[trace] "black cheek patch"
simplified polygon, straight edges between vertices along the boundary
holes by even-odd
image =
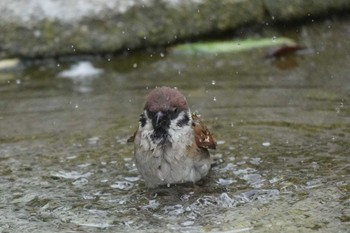
[[[185,126],[183,125],[188,125],[190,119],[189,118],[187,114],[182,118],[182,119],[177,122],[177,126],[180,127]]]
[[[144,114],[143,113],[140,115],[140,119],[139,120],[141,124],[141,127],[144,127],[146,123],[146,118]]]

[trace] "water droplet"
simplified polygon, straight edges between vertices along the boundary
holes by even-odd
[[[17,84],[19,84],[17,85],[21,84],[21,80],[18,80],[17,78],[16,83]]]
[[[160,57],[164,57],[164,53],[160,53]]]
[[[340,112],[340,108],[337,106],[335,109],[337,114],[341,113]]]
[[[180,224],[183,226],[190,226],[194,224],[194,221],[186,221]]]
[[[130,182],[124,181],[118,181],[116,182],[110,186],[110,187],[122,190],[129,190],[133,188],[134,184]]]
[[[85,168],[91,165],[90,163],[85,163],[77,165],[77,167],[81,168]]]
[[[99,140],[99,137],[95,136],[88,139],[88,144],[91,145],[96,145]]]
[[[81,187],[87,184],[88,184],[88,179],[84,178],[80,178],[82,179],[78,179],[71,183],[73,184],[73,185],[77,187]]]
[[[235,182],[234,180],[229,178],[230,179],[226,179],[220,178],[215,182],[218,184],[222,185],[226,186],[224,185],[229,185]]]
[[[143,39],[146,40],[147,38],[148,37],[144,36]]]
[[[57,67],[60,67],[60,64],[58,62]]]
[[[35,30],[34,33],[35,38],[36,37],[40,37],[41,35],[41,31],[39,30]]]
[[[271,16],[271,19],[274,20],[275,20],[275,16]]]
[[[213,97],[213,101],[217,101],[216,97]]]
[[[133,68],[137,68],[138,64],[136,63],[134,63],[133,66]]]
[[[272,144],[270,142],[266,141],[267,142],[263,142],[262,145],[266,147],[270,146]]]
[[[76,109],[80,107],[79,106],[77,103],[75,106]]]
[[[70,156],[66,157],[67,161],[68,160],[76,159],[78,157],[75,155]]]
[[[147,209],[155,209],[153,210],[157,209],[160,204],[159,203],[157,200],[149,200],[149,204],[142,207],[142,208]]]
[[[214,80],[212,80],[211,84],[214,85],[216,85],[216,81]]]
[[[254,165],[259,165],[261,162],[261,158],[251,158],[249,162],[250,163]]]
[[[321,179],[314,179],[316,180],[311,180],[306,182],[306,187],[307,189],[311,189],[322,186],[323,185]]]
[[[124,179],[130,182],[134,182],[140,180],[140,177],[124,177]]]
[[[311,163],[312,168],[315,170],[319,169],[319,167],[318,163],[314,161],[314,162]]]
[[[49,174],[53,177],[61,178],[66,179],[71,179],[75,180],[81,178],[86,178],[92,175],[94,173],[88,172],[83,174],[75,171],[68,172],[64,171],[60,171],[58,172],[52,172]]]
[[[281,179],[277,177],[273,177],[273,178],[269,180],[269,183],[273,184],[279,181]]]

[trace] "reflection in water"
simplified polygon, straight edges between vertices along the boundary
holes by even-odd
[[[58,73],[57,77],[70,79],[74,82],[74,87],[77,91],[81,93],[85,93],[92,92],[93,90],[93,80],[97,78],[103,73],[102,69],[95,68],[90,62],[86,61],[82,61],[72,66],[67,70],[64,70]]]
[[[215,231],[243,232],[253,230],[260,232],[301,231],[321,230],[327,232],[346,232],[349,221],[349,193],[350,113],[348,103],[350,88],[348,84],[349,45],[342,40],[343,30],[350,22],[335,22],[330,31],[325,23],[305,27],[315,52],[322,48],[322,56],[316,53],[294,56],[299,65],[291,69],[283,70],[265,61],[259,50],[252,53],[188,57],[156,52],[145,53],[113,58],[107,62],[99,60],[95,64],[82,62],[65,71],[63,67],[44,65],[31,66],[17,73],[5,74],[7,82],[0,82],[0,183],[0,231],[17,232],[36,232],[40,230],[50,232],[74,231],[95,232],[98,227],[112,232],[143,231]],[[218,139],[218,152],[212,156],[217,161],[207,178],[195,185],[189,184],[166,186],[151,191],[146,188],[136,169],[132,156],[133,146],[126,143],[127,138],[133,133],[146,95],[151,87],[164,85],[176,86],[187,96],[193,110],[199,111]],[[57,77],[64,74],[70,76],[70,80]],[[323,30],[329,30],[325,41]],[[299,35],[299,40],[303,40],[303,35]],[[90,73],[81,75],[81,71]]]

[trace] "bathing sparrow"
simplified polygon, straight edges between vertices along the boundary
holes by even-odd
[[[129,138],[128,142],[134,142],[134,152],[136,167],[144,179],[146,184],[150,188],[154,188],[160,185],[191,182],[195,182],[206,176],[211,166],[211,161],[208,149],[216,149],[216,141],[207,128],[200,119],[198,115],[192,115],[185,97],[176,89],[167,87],[160,87],[151,91],[147,97],[143,112],[140,116],[138,129],[133,136]]]

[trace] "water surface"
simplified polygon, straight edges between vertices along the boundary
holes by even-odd
[[[0,232],[95,232],[100,229],[109,232],[204,232],[282,232],[312,232],[348,232],[350,216],[350,170],[350,110],[349,106],[350,94],[349,68],[350,60],[350,19],[332,19],[284,30],[264,32],[264,36],[291,36],[307,48],[299,53],[280,60],[268,60],[264,58],[265,50],[237,54],[185,56],[172,54],[167,51],[148,51],[106,58],[83,59],[51,61],[29,65],[20,70],[0,73]],[[150,190],[146,188],[134,165],[132,146],[125,142],[136,128],[146,94],[154,87],[164,85],[177,87],[186,95],[192,111],[198,111],[219,142],[218,149],[210,152],[221,163],[212,169],[208,177],[196,185],[181,185]],[[76,64],[83,65],[84,76],[75,76],[68,72]]]

